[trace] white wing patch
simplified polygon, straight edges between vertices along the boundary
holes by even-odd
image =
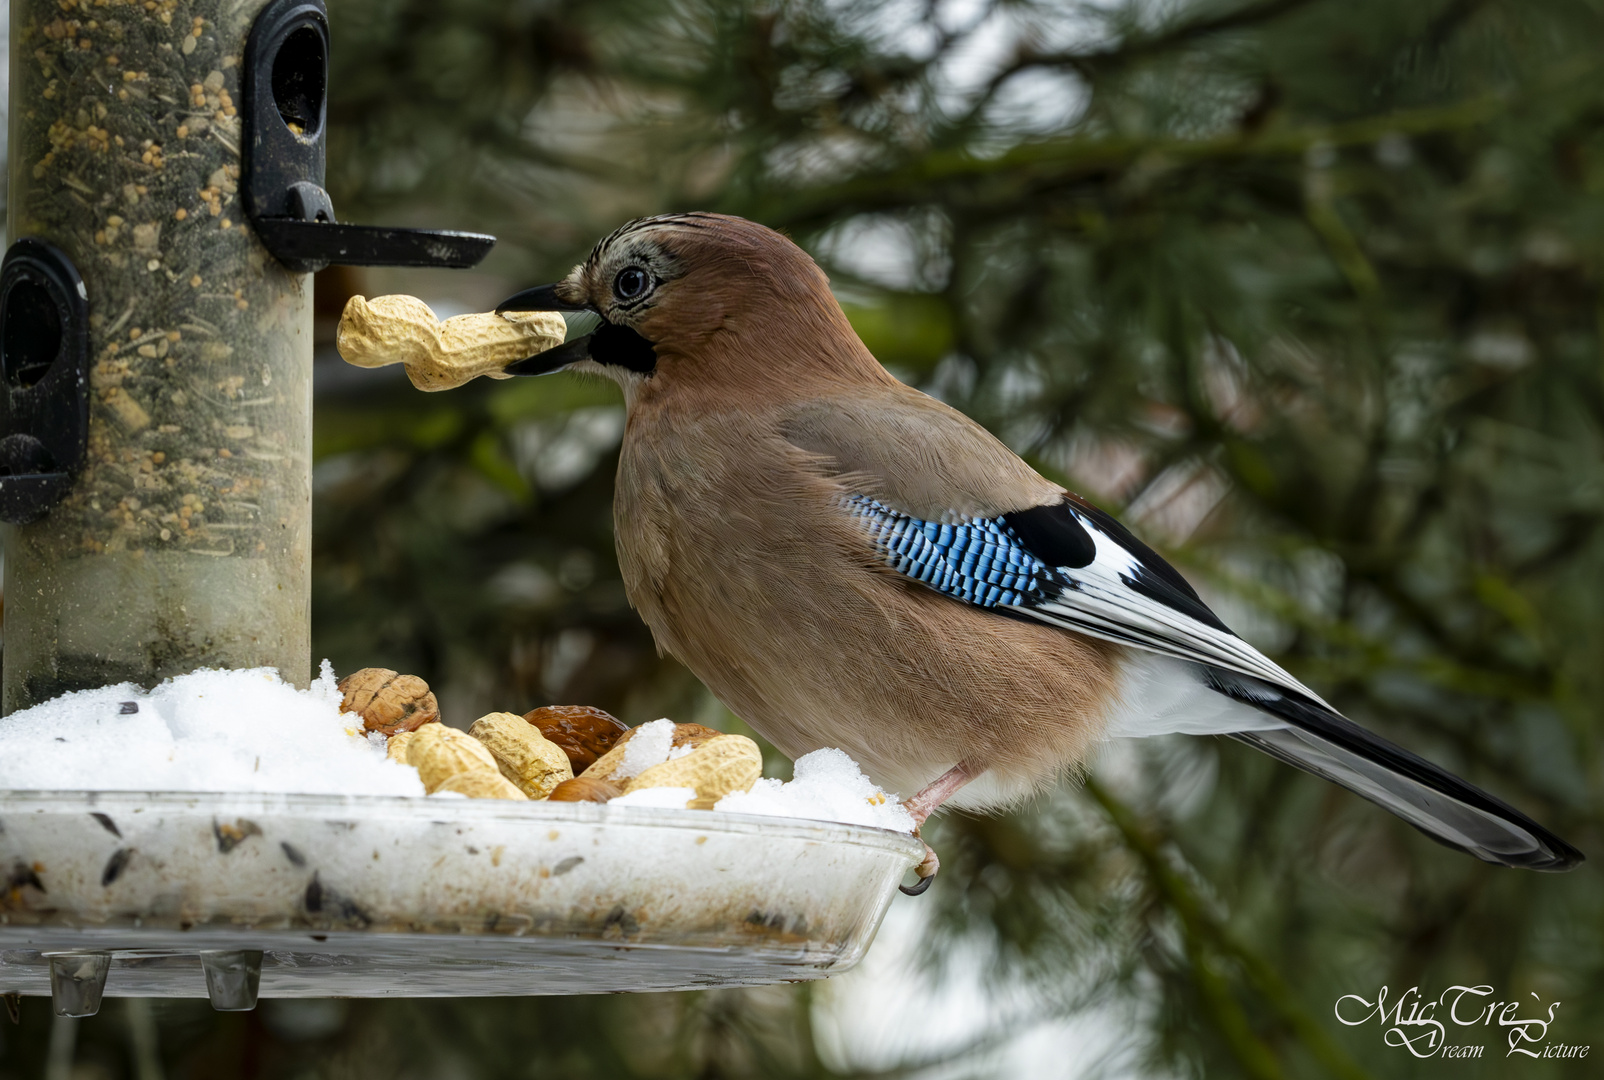
[[[1212,735],[1286,728],[1286,722],[1269,713],[1208,688],[1194,665],[1151,651],[1131,651],[1121,669],[1115,703],[1108,713],[1105,735],[1112,738],[1137,738],[1165,734]]]
[[[1008,608],[1049,624],[1188,661],[1226,668],[1285,688],[1325,705],[1319,696],[1243,640],[1226,631],[1207,624],[1139,590],[1134,584],[1152,575],[1139,558],[1088,516],[1076,511],[1077,520],[1094,541],[1096,556],[1087,566],[1053,568],[1064,584],[1043,598]]]

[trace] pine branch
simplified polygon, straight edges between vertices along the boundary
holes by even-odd
[[[1280,162],[1300,159],[1315,147],[1339,148],[1369,145],[1388,135],[1425,136],[1477,127],[1498,116],[1507,105],[1503,95],[1487,94],[1451,105],[1400,111],[1334,125],[1311,125],[1198,139],[1087,136],[1027,143],[995,157],[978,157],[963,149],[935,151],[903,166],[804,191],[793,190],[759,201],[747,211],[772,223],[794,227],[815,226],[856,213],[927,204],[951,204],[975,210],[997,207],[1017,212],[1021,201],[1088,182],[1106,189],[1118,176],[1140,166],[1152,172],[1259,161]]]
[[[1297,1006],[1292,989],[1272,966],[1238,939],[1210,913],[1185,877],[1174,869],[1160,848],[1160,841],[1139,822],[1133,812],[1093,779],[1087,778],[1085,789],[1110,818],[1127,846],[1138,857],[1155,889],[1180,920],[1187,939],[1187,951],[1199,988],[1244,1070],[1256,1078],[1282,1075],[1270,1049],[1253,1035],[1239,1006],[1222,979],[1210,969],[1205,946],[1239,963],[1262,999],[1330,1074],[1343,1080],[1369,1080],[1368,1076],[1309,1014]]]
[[[1261,28],[1282,16],[1323,0],[1268,0],[1258,4],[1250,4],[1177,24],[1152,34],[1133,38],[1113,48],[1094,51],[1069,51],[1024,55],[1006,70],[1010,75],[1034,66],[1068,66],[1092,75],[1128,66],[1198,42],[1210,37],[1234,31]]]

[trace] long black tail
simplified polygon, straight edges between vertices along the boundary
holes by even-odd
[[[1214,690],[1284,720],[1285,727],[1230,733],[1234,737],[1282,761],[1336,783],[1385,808],[1439,842],[1497,865],[1543,871],[1567,871],[1585,860],[1580,851],[1511,806],[1420,757],[1377,736],[1321,704],[1247,676],[1212,667],[1207,669],[1207,681]]]

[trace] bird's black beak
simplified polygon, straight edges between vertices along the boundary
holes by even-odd
[[[654,344],[630,327],[608,322],[604,316],[599,326],[592,332],[566,342],[555,348],[509,365],[503,370],[508,375],[529,376],[547,374],[582,360],[591,359],[605,366],[620,367],[650,377],[658,361]],[[503,301],[496,309],[498,313],[510,311],[553,311],[602,313],[593,304],[575,304],[563,301],[557,293],[558,285],[552,284],[526,290]]]
[[[518,376],[535,376],[554,372],[570,364],[590,357],[590,345],[594,334],[586,334],[528,358],[513,363],[503,368],[504,374]],[[533,308],[532,310],[550,310],[546,308]]]
[[[558,284],[554,283],[525,290],[501,302],[496,309],[497,313],[512,311],[528,311],[585,312],[599,313],[596,307],[588,302],[576,304],[561,300],[556,291]]]
[[[534,376],[553,372],[572,363],[589,358],[592,334],[586,334],[554,348],[507,366],[504,370],[506,374],[518,376]],[[557,284],[553,283],[525,290],[506,299],[496,307],[497,313],[513,311],[598,312],[595,306],[589,303],[574,304],[561,299],[557,293]]]

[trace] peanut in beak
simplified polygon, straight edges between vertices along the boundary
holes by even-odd
[[[412,296],[394,295],[368,299],[354,295],[346,305],[337,332],[337,350],[348,363],[366,368],[403,363],[410,381],[418,390],[437,391],[459,387],[476,377],[509,378],[505,368],[563,343],[566,330],[561,314],[550,312],[479,313],[454,317],[441,322],[424,302]]]

